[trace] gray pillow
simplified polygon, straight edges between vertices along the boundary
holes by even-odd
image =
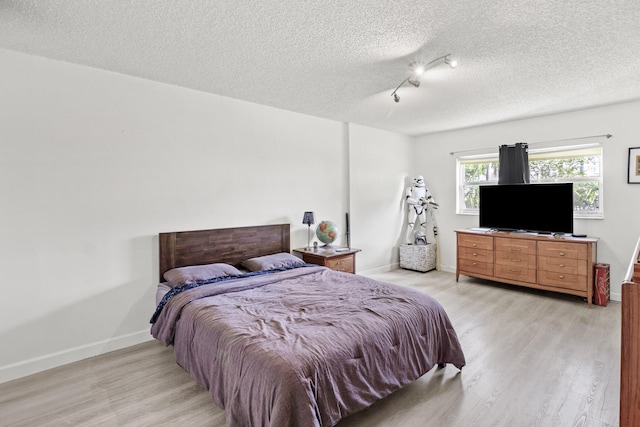
[[[249,270],[253,272],[258,271],[270,270],[285,267],[294,267],[306,264],[303,260],[289,253],[283,253],[285,252],[248,259],[242,262],[241,265]]]
[[[163,274],[164,279],[168,282],[169,286],[175,287],[225,276],[238,276],[242,274],[239,270],[230,264],[220,263],[213,263],[215,264],[199,265],[182,267],[171,269]]]

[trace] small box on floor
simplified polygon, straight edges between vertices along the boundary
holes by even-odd
[[[610,299],[610,265],[608,264],[599,263],[594,266],[595,270],[594,279],[594,285],[593,304],[606,307]]]
[[[410,245],[406,244],[400,245],[400,267],[404,269],[417,270],[415,271],[426,272],[436,269],[436,251],[435,244],[429,243],[425,245]]]

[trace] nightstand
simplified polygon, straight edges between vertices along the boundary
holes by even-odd
[[[355,274],[355,254],[361,250],[359,249],[351,248],[333,247],[327,248],[323,247],[313,248],[309,249],[303,248],[294,249],[292,252],[297,256],[303,259],[306,263],[324,266],[337,271],[346,272]]]

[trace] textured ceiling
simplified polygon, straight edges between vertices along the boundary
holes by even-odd
[[[411,1],[331,0],[315,1],[293,0],[254,1],[242,0],[193,0],[171,1],[147,0],[0,0],[0,48],[117,72],[307,114],[415,135],[640,99],[640,2],[636,0],[431,0]],[[418,89],[406,84],[398,92],[402,101],[394,103],[390,93],[409,73],[409,62],[426,62],[451,52],[460,64],[453,70],[440,62],[426,72]]]

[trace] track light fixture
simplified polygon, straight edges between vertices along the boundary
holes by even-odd
[[[419,87],[421,82],[420,78],[423,73],[434,64],[439,61],[443,60],[445,64],[449,65],[452,68],[456,68],[458,64],[456,60],[451,57],[451,53],[446,55],[442,56],[435,59],[426,64],[423,64],[419,62],[414,62],[408,65],[411,71],[410,77],[408,77],[399,84],[391,94],[391,95],[396,103],[400,102],[400,98],[397,93],[397,90],[407,82],[415,87]]]
[[[457,65],[457,60],[451,58],[450,55],[446,55],[444,59],[445,63],[446,64],[450,66],[452,68],[456,68],[458,64]]]
[[[419,87],[421,82],[420,81],[419,79],[412,80],[410,77],[408,80],[408,84],[409,83],[415,87]]]

